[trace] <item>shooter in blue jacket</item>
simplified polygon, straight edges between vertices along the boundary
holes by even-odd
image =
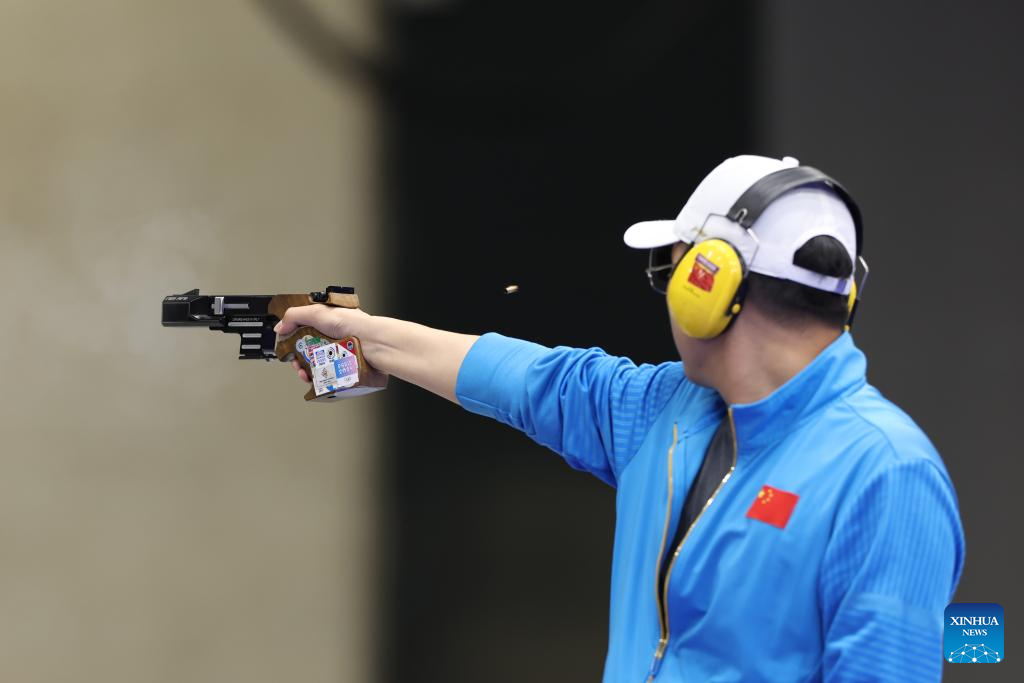
[[[943,609],[951,600],[963,568],[964,544],[955,492],[938,452],[912,420],[865,381],[865,360],[848,331],[856,307],[856,265],[862,264],[863,230],[857,206],[837,181],[794,160],[741,155],[724,161],[701,182],[675,220],[637,223],[624,234],[628,246],[650,250],[649,276],[653,289],[665,295],[674,339],[682,361],[640,366],[597,349],[550,348],[496,334],[462,335],[357,311],[314,306],[290,309],[278,329],[283,335],[307,323],[334,337],[359,336],[370,364],[519,430],[616,488],[616,523],[606,681],[901,681],[937,681],[941,678]]]

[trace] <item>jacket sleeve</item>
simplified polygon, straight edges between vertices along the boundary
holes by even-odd
[[[490,333],[476,341],[463,362],[457,378],[456,395],[461,405],[469,411],[492,418],[521,430],[532,439],[560,454],[571,467],[588,471],[614,487],[619,474],[636,451],[654,420],[684,379],[681,362],[637,366],[627,359],[608,355],[600,349],[548,348],[534,343]]]
[[[964,546],[955,493],[943,470],[927,459],[919,458],[892,464],[872,477],[837,518],[835,530],[826,550],[819,584],[826,638],[823,665],[825,682],[865,681],[939,682],[942,674],[942,640],[944,608],[952,598],[962,570]]]

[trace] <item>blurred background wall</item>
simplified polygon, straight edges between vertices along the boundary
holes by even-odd
[[[643,273],[647,255],[623,247],[622,230],[637,219],[672,217],[700,178],[725,156],[752,148],[751,116],[734,102],[752,94],[754,16],[748,3],[680,3],[591,3],[585,12],[572,3],[460,3],[431,12],[393,12],[385,24],[399,61],[390,101],[384,178],[392,200],[382,208],[400,277],[393,279],[393,314],[444,328],[470,332],[494,331],[553,345],[599,346],[641,361],[662,361],[675,355],[662,300],[651,292]],[[505,426],[468,414],[429,395],[401,387],[389,393],[387,414],[408,428],[387,435],[395,526],[387,551],[390,584],[383,596],[394,635],[409,657],[383,657],[382,670],[393,681],[599,681],[607,643],[614,490],[566,466],[552,453]],[[505,295],[508,284],[519,285],[519,294]]]
[[[675,358],[663,305],[643,277],[646,255],[622,247],[621,231],[636,219],[673,217],[699,179],[725,156],[747,152],[795,156],[844,180],[864,208],[872,274],[855,335],[869,356],[869,378],[920,423],[939,447],[958,489],[967,537],[967,564],[957,601],[1002,602],[1010,619],[1021,608],[1024,562],[1012,536],[1021,451],[1014,428],[1022,374],[1014,293],[1023,238],[1014,221],[1021,149],[1019,80],[1024,58],[1014,33],[1023,16],[1017,4],[644,1],[623,4],[445,0],[25,1],[11,0],[0,8],[0,287],[5,314],[0,405],[0,681],[594,681],[605,657],[614,493],[519,434],[396,381],[384,393],[332,407],[303,405],[302,388],[285,368],[234,361],[236,339],[202,330],[162,330],[156,318],[160,298],[194,287],[221,293],[306,291],[329,284],[355,284],[367,310],[466,332],[497,331],[553,345],[599,346],[643,363]],[[1012,654],[984,680],[1019,680]],[[976,671],[952,665],[947,680],[976,680]]]
[[[0,680],[13,682],[372,681],[374,515],[375,403],[373,396],[338,407],[303,405],[304,388],[287,368],[236,360],[237,336],[159,327],[161,297],[196,287],[215,293],[304,292],[334,283],[356,285],[371,308],[379,295],[374,205],[377,116],[374,96],[354,80],[344,88],[315,67],[259,3],[133,0],[74,2],[11,0],[0,5],[0,285],[5,320],[0,374]],[[365,2],[315,4],[323,23],[363,40],[372,40],[374,22]]]

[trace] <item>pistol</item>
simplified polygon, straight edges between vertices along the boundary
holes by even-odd
[[[359,303],[354,287],[328,286],[324,291],[304,294],[250,295],[204,295],[197,289],[164,298],[162,304],[162,325],[168,327],[206,327],[211,330],[240,335],[239,359],[261,359],[288,362],[296,358],[313,382],[304,398],[308,401],[329,401],[367,394],[386,388],[388,376],[366,363],[357,337],[334,339],[309,326],[301,327],[279,341],[273,329],[288,308],[316,303],[358,309]]]

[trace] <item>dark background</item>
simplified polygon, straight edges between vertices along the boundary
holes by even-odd
[[[967,541],[967,563],[956,601],[1002,603],[1008,620],[1008,661],[979,671],[947,665],[947,680],[1020,680],[1013,625],[1022,601],[1016,489],[1022,469],[1017,434],[1021,320],[1017,310],[1017,259],[1024,245],[1019,223],[1021,78],[1024,55],[1016,34],[1024,13],[1011,3],[657,2],[625,3],[460,2],[388,5],[385,18],[395,57],[380,80],[387,108],[383,197],[392,276],[389,314],[448,329],[480,333],[492,330],[553,345],[598,346],[641,362],[675,358],[662,301],[649,291],[642,273],[645,256],[621,245],[622,230],[637,219],[673,217],[702,176],[724,158],[738,153],[791,154],[840,178],[859,200],[866,220],[866,254],[872,270],[855,339],[869,356],[869,380],[910,413],[937,444],[958,489]],[[387,681],[592,681],[600,678],[605,653],[614,493],[522,436],[405,385],[387,395],[389,462],[383,485],[391,502],[383,598],[386,618],[380,662]],[[507,284],[519,284],[520,294],[505,296]]]

